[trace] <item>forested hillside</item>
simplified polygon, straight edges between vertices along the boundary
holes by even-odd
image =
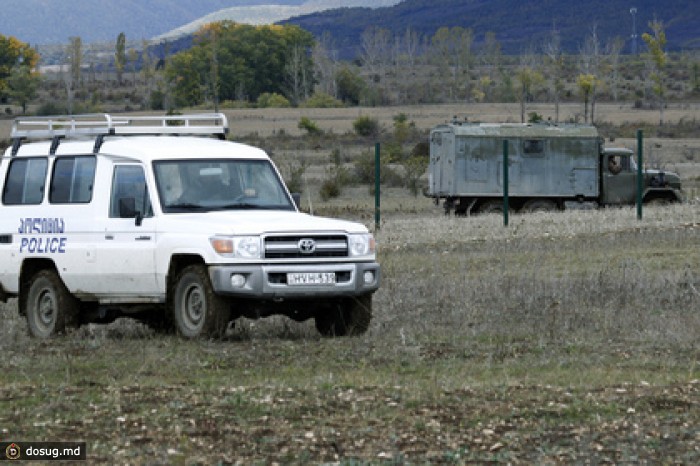
[[[633,17],[629,11],[633,3],[636,8],[636,30],[638,35],[648,30],[648,22],[656,18],[666,25],[669,50],[700,48],[700,10],[696,0],[668,0],[664,2],[653,0],[592,0],[584,2],[572,0],[407,0],[395,6],[373,10],[364,8],[345,8],[290,19],[288,23],[297,24],[319,37],[325,32],[330,33],[343,59],[356,56],[361,46],[361,34],[370,26],[385,28],[395,34],[403,32],[409,27],[424,36],[432,36],[439,27],[459,26],[473,29],[477,47],[487,32],[494,32],[505,53],[516,54],[539,45],[550,36],[553,29],[558,31],[565,51],[575,54],[594,26],[603,43],[616,36],[628,39],[628,52],[632,46],[629,39],[633,29]],[[637,38],[638,47],[643,47],[642,40]]]

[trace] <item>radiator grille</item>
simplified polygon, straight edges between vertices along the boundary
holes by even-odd
[[[348,257],[348,246],[347,237],[343,235],[291,235],[289,236],[274,236],[266,237],[264,246],[265,258],[270,259],[318,258],[341,257]]]

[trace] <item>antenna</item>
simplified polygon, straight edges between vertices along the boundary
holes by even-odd
[[[630,7],[630,13],[632,16],[632,33],[630,37],[631,39],[631,51],[632,55],[637,55],[637,40],[638,36],[636,30],[636,21],[637,7]]]

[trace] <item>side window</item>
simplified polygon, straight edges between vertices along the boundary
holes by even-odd
[[[46,158],[25,158],[21,159],[15,159],[11,161],[5,182],[2,199],[4,204],[9,205],[36,205],[42,202],[44,195],[48,162]]]
[[[134,218],[138,212],[145,217],[152,217],[153,213],[146,182],[143,167],[136,165],[117,165],[114,169],[110,202],[110,208],[109,215],[113,218]]]
[[[51,203],[58,204],[83,203],[89,203],[92,198],[96,159],[92,156],[58,157],[54,163],[49,199]]]
[[[544,155],[544,140],[540,139],[530,139],[523,141],[523,153],[528,156],[540,156]]]

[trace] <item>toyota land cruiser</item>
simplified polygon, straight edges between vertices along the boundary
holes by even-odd
[[[301,214],[270,158],[260,149],[226,140],[228,124],[224,114],[144,117],[102,115],[18,118],[13,122],[12,143],[0,161],[0,302],[17,296],[20,313],[26,316],[31,336],[45,338],[87,322],[107,322],[126,315],[175,328],[184,338],[220,337],[238,317],[258,318],[280,313],[298,321],[314,318],[317,331],[328,336],[356,335],[366,331],[371,320],[372,294],[378,289],[380,278],[373,235],[362,224]]]

